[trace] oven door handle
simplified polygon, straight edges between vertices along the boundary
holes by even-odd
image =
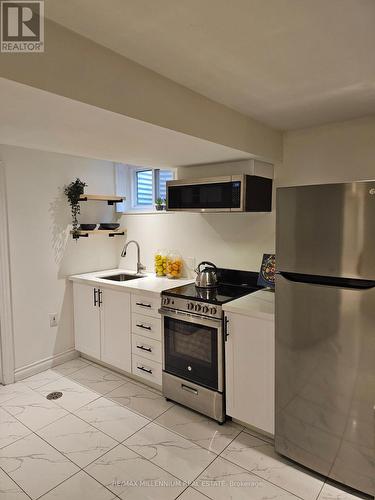
[[[221,329],[222,327],[222,319],[216,318],[207,318],[194,314],[183,312],[176,310],[167,310],[163,308],[158,310],[162,316],[174,319],[180,319],[181,321],[185,321],[190,323],[199,324],[205,326],[216,327],[214,328]]]

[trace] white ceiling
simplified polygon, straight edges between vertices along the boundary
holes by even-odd
[[[92,158],[128,163],[136,165],[159,167],[189,165],[250,158],[249,154],[204,140],[144,122],[21,84],[0,78],[0,144],[7,144]]]
[[[356,117],[375,112],[375,0],[119,0],[47,0],[46,15],[61,24],[153,70],[210,98],[277,128],[289,129],[309,126]]]

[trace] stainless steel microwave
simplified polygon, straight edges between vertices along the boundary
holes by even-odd
[[[208,178],[202,178],[175,180],[167,182],[167,198],[166,205],[168,211],[213,212],[270,212],[272,209],[272,179],[251,175],[238,175],[234,176],[227,176]]]

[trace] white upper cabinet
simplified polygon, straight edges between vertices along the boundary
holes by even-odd
[[[226,412],[230,416],[270,434],[274,435],[274,368],[275,348],[274,321],[273,317],[265,319],[227,312],[226,317],[228,321],[227,328],[228,336],[225,344],[226,366]]]

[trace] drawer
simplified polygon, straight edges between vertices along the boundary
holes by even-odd
[[[132,373],[140,377],[153,383],[162,386],[162,364],[157,362],[146,359],[132,353]]]
[[[162,363],[162,355],[161,342],[156,340],[155,340],[135,334],[132,334],[132,352],[135,354],[154,361],[158,363]]]
[[[160,295],[155,296],[147,296],[132,294],[132,312],[143,314],[149,316],[160,317],[158,310],[161,305],[161,300]]]
[[[155,318],[148,316],[132,313],[132,334],[139,334],[155,340],[161,341],[161,318]]]

